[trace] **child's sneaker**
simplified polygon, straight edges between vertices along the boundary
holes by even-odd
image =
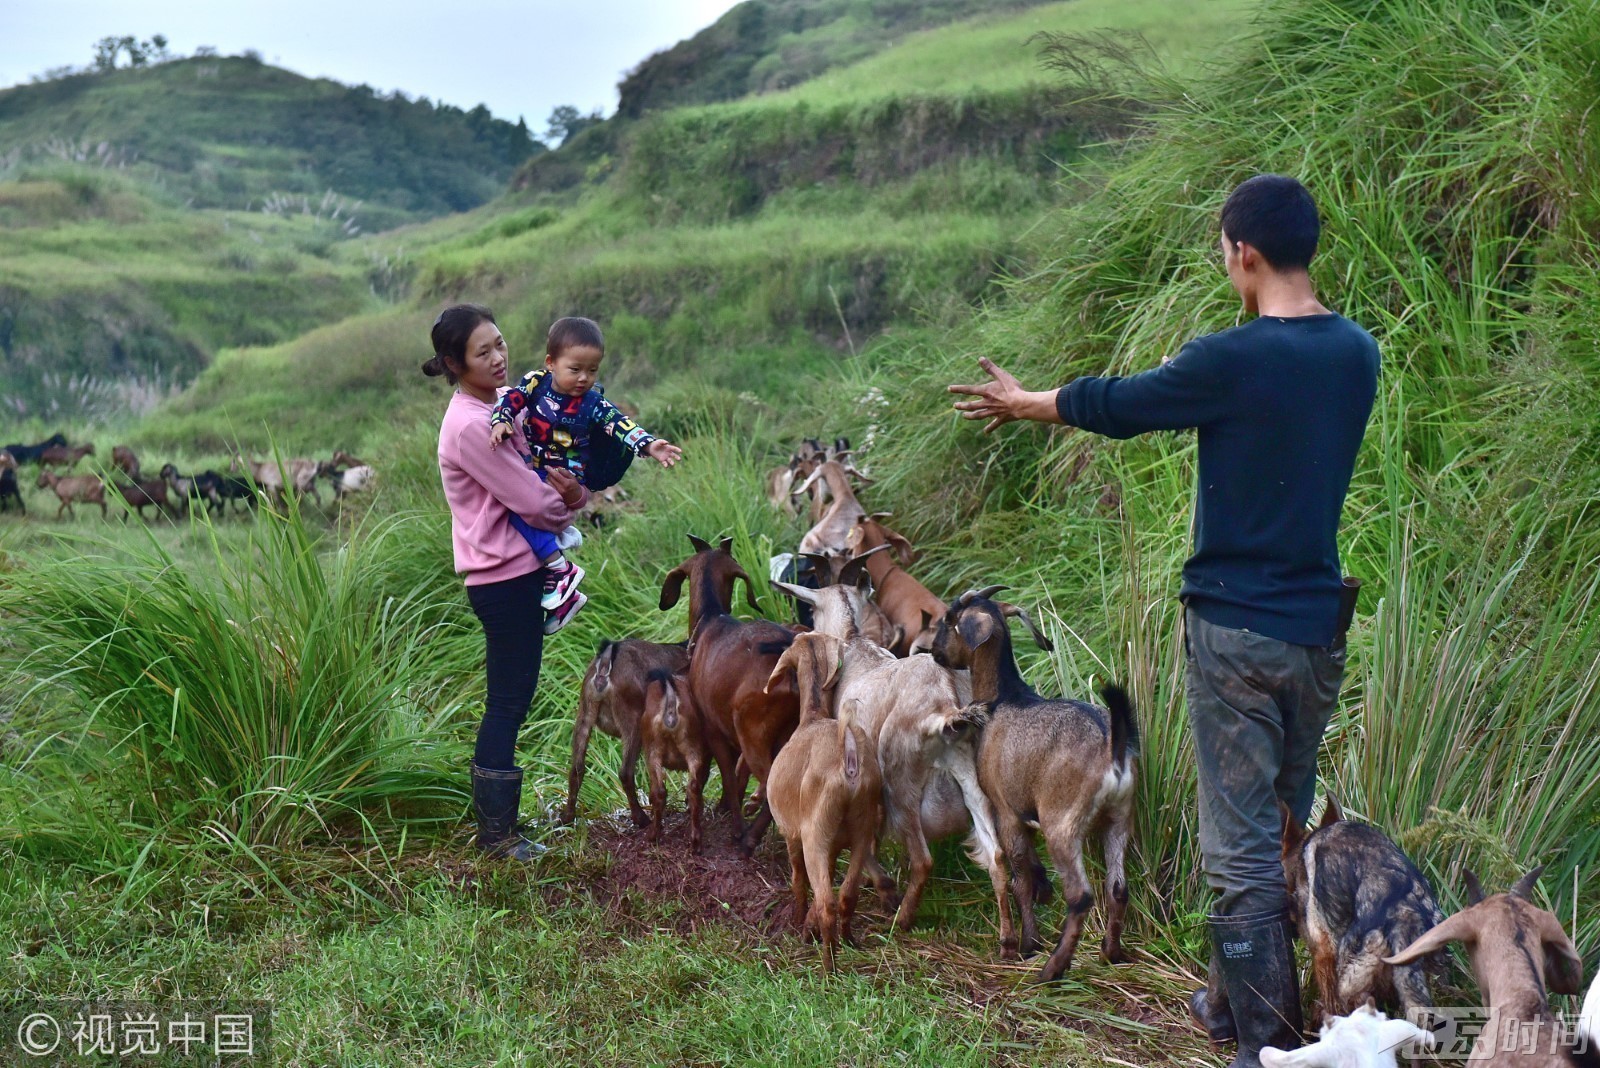
[[[543,632],[547,635],[554,634],[568,624],[582,607],[587,603],[588,597],[580,591],[575,591],[565,602],[547,613],[543,626]]]
[[[566,602],[585,576],[584,569],[570,561],[565,561],[565,567],[560,569],[548,566],[544,570],[543,589],[541,604],[548,611],[553,611]]]

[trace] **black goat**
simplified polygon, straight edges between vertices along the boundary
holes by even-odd
[[[9,450],[0,450],[0,512],[8,511],[13,497],[22,514],[26,516],[26,507],[20,492],[16,474],[16,462]]]
[[[183,500],[191,511],[196,500],[203,500],[212,514],[220,516],[225,505],[220,492],[221,476],[212,471],[190,476],[183,476],[171,462],[161,467],[160,476],[170,488],[175,498]]]
[[[10,453],[15,462],[19,465],[25,463],[36,463],[47,448],[54,447],[66,447],[68,443],[66,437],[60,433],[56,433],[49,438],[33,445],[27,445],[18,443],[5,446],[3,451]]]

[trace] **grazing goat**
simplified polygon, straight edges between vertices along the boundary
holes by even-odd
[[[871,555],[867,567],[872,577],[875,601],[901,635],[892,649],[898,657],[931,649],[936,623],[947,612],[947,605],[902,568],[892,562],[886,552],[873,552],[881,547],[891,547],[903,563],[910,563],[913,555],[912,545],[904,536],[882,525],[880,519],[889,517],[889,512],[860,517],[847,537],[847,544],[851,552]]]
[[[140,479],[140,466],[138,458],[130,447],[124,444],[113,446],[112,455],[113,466],[120,470],[130,479],[136,482]]]
[[[688,670],[689,658],[686,643],[664,644],[634,639],[602,642],[583,679],[574,723],[568,797],[561,814],[562,823],[570,824],[575,817],[578,796],[585,773],[587,751],[592,730],[596,728],[621,740],[624,753],[618,777],[634,824],[642,828],[649,823],[636,793],[636,767],[641,748],[639,724],[644,711],[649,676],[658,670],[677,675]]]
[[[368,465],[359,465],[341,468],[331,464],[320,465],[319,475],[331,483],[335,500],[342,500],[346,495],[363,493],[371,483],[375,474],[374,469]]]
[[[19,443],[14,443],[4,447],[4,451],[9,452],[18,465],[37,462],[45,450],[53,446],[65,447],[67,443],[66,437],[60,433],[56,433],[43,441],[30,445]]]
[[[982,790],[976,768],[979,719],[962,695],[957,678],[928,657],[901,659],[860,635],[859,618],[867,599],[861,588],[838,584],[817,591],[775,582],[776,587],[813,605],[816,631],[843,642],[843,661],[835,695],[835,707],[851,703],[855,719],[873,743],[883,779],[887,833],[905,846],[910,876],[894,922],[902,932],[911,928],[933,867],[928,842],[970,831],[969,849],[990,875],[999,912],[1003,951],[1015,955],[1007,893],[1007,878],[991,804]],[[867,862],[881,892],[888,893],[893,885],[875,857]]]
[[[1279,802],[1282,824],[1282,859],[1295,927],[1309,950],[1323,1016],[1344,1016],[1372,998],[1393,1009],[1397,1003],[1408,1019],[1423,1019],[1416,1013],[1433,1005],[1423,963],[1392,968],[1381,959],[1414,942],[1444,919],[1427,880],[1396,844],[1374,826],[1345,819],[1336,799],[1330,793],[1320,827],[1307,835],[1286,804]],[[1437,955],[1426,963],[1438,964]]]
[[[260,461],[235,453],[229,471],[244,470],[259,489],[278,501],[283,499],[286,488],[293,489],[297,495],[310,494],[320,505],[321,499],[315,483],[322,466],[314,459],[294,458],[280,462],[276,460]]]
[[[220,515],[224,506],[220,490],[222,479],[215,471],[209,471],[193,476],[181,475],[173,463],[164,464],[159,473],[170,489],[175,499],[184,501],[191,511],[196,500],[206,501],[206,507],[216,515]]]
[[[0,450],[0,513],[9,510],[13,499],[23,515],[26,515],[25,503],[21,495],[16,473],[17,462],[9,450]]]
[[[71,506],[76,502],[98,504],[102,511],[103,519],[107,514],[104,492],[105,488],[100,478],[96,476],[60,476],[54,472],[46,470],[40,473],[37,484],[38,488],[50,488],[61,501],[57,516],[58,520],[65,512],[75,517],[75,510]]]
[[[96,447],[91,443],[77,446],[51,445],[42,450],[37,457],[38,462],[41,467],[61,466],[70,468],[76,466],[84,456],[94,454]]]
[[[154,505],[159,513],[170,514],[167,494],[168,484],[163,480],[146,480],[129,483],[116,483],[115,489],[127,504],[136,511],[142,521],[144,519],[143,508]]]
[[[1392,966],[1407,965],[1440,950],[1452,941],[1463,941],[1490,1012],[1490,1021],[1479,1034],[1468,1062],[1503,1068],[1561,1068],[1600,1062],[1600,1054],[1592,1048],[1581,1054],[1550,1014],[1546,991],[1577,995],[1582,989],[1582,960],[1555,915],[1534,905],[1529,898],[1542,867],[1525,875],[1510,891],[1485,898],[1475,876],[1467,874],[1469,907],[1445,919],[1403,950],[1383,960]]]
[[[829,691],[838,678],[842,649],[840,641],[824,634],[800,634],[774,667],[768,687],[790,675],[800,695],[801,723],[773,762],[766,790],[774,818],[786,842],[790,861],[795,921],[822,941],[825,970],[832,971],[838,941],[853,943],[851,928],[863,867],[874,856],[878,829],[882,819],[882,783],[873,743],[843,707],[837,721],[828,716]],[[831,886],[838,857],[847,848],[851,856],[836,909]],[[816,900],[807,910],[807,888]]]
[[[651,817],[648,841],[654,845],[660,838],[666,803],[664,771],[668,769],[688,772],[687,805],[690,823],[690,847],[692,853],[699,854],[702,834],[703,791],[710,769],[701,716],[696,708],[683,675],[656,668],[647,677],[645,706],[639,727],[640,740],[645,754],[650,787]]]
[[[845,468],[836,460],[828,460],[818,465],[816,469],[796,491],[796,495],[808,491],[820,480],[827,485],[833,499],[827,510],[802,537],[798,547],[801,553],[847,552],[848,536],[858,518],[866,514],[850,485]]]
[[[1138,736],[1132,706],[1123,690],[1110,684],[1101,691],[1108,708],[1068,699],[1044,699],[1026,684],[1016,666],[1007,621],[1008,614],[1021,615],[1039,641],[1041,637],[1021,609],[989,600],[1003,586],[964,592],[941,619],[932,649],[935,660],[952,668],[970,667],[973,702],[988,711],[978,750],[978,779],[994,807],[999,838],[1012,867],[1012,885],[1023,921],[1019,952],[1030,955],[1039,945],[1034,909],[1036,856],[1031,825],[1042,831],[1062,884],[1069,915],[1059,943],[1036,978],[1040,983],[1057,979],[1069,968],[1093,897],[1083,865],[1083,841],[1094,826],[1103,822],[1106,878],[1110,899],[1102,957],[1110,963],[1128,960],[1120,944],[1129,894],[1123,865],[1130,833]]]
[[[1411,1042],[1419,1049],[1428,1049],[1435,1041],[1434,1036],[1406,1018],[1390,1019],[1369,1001],[1346,1016],[1331,1017],[1322,1025],[1320,1041],[1287,1053],[1269,1045],[1260,1051],[1259,1059],[1264,1068],[1397,1068],[1396,1049]]]
[[[819,589],[838,584],[854,585],[857,575],[870,575],[867,557],[873,557],[880,552],[874,549],[855,557],[835,553],[805,554],[799,558],[809,564],[810,582],[797,583],[813,589]],[[868,599],[863,605],[858,621],[862,635],[878,645],[891,650],[903,643],[904,634],[877,604]],[[797,601],[797,606],[805,605],[809,613],[809,606],[803,601]]]
[[[764,785],[773,759],[798,724],[799,707],[793,686],[766,687],[776,662],[795,637],[793,629],[768,620],[740,621],[730,614],[731,600],[721,593],[736,579],[744,580],[748,604],[759,612],[748,576],[731,554],[732,538],[724,539],[717,549],[692,534],[689,538],[697,552],[665,577],[659,606],[664,612],[675,606],[686,581],[690,590],[690,692],[706,723],[706,736],[723,781],[722,801],[729,809],[741,851],[750,855],[773,818],[765,798],[748,830],[743,823],[742,797],[751,773]],[[737,765],[726,762],[729,753],[737,754]]]

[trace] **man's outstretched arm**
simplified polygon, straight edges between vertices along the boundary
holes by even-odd
[[[985,358],[980,358],[980,366],[992,379],[981,385],[949,385],[950,392],[970,395],[977,399],[954,403],[966,419],[988,419],[986,433],[1017,419],[1077,426],[1109,437],[1124,438],[1154,430],[1200,427],[1225,416],[1236,401],[1228,376],[1218,357],[1193,340],[1174,357],[1155,369],[1128,377],[1081,377],[1059,390],[1034,392],[1023,389],[1014,377]]]

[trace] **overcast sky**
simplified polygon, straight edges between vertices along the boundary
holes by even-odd
[[[109,0],[0,0],[0,87],[12,86],[56,66],[89,64],[96,39],[106,36],[165,34],[174,53],[187,54],[206,44],[228,55],[254,48],[269,62],[303,74],[422,96],[466,108],[484,102],[496,116],[512,121],[523,115],[537,136],[552,108],[563,103],[610,113],[616,103],[616,81],[642,58],[702,29],[735,4],[733,0],[457,0]]]

